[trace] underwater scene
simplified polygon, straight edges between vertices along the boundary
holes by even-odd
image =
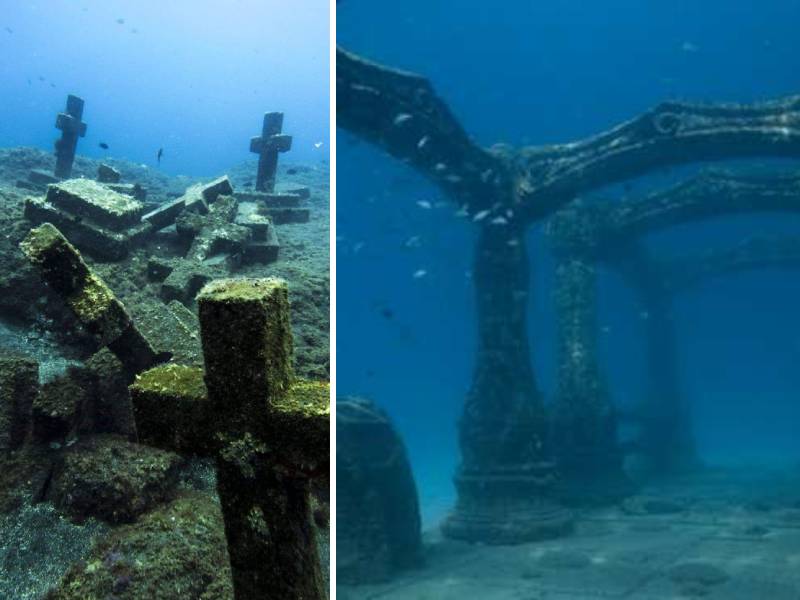
[[[321,599],[329,597],[330,335],[330,198],[329,171],[330,5],[326,0],[288,3],[262,0],[139,2],[123,0],[0,0],[0,87],[5,107],[0,129],[0,580],[2,600]]]
[[[633,1],[375,2],[337,1],[336,109],[337,141],[336,585],[339,600],[550,600],[634,599],[799,600],[800,596],[800,284],[800,57],[796,32],[800,3],[794,0]]]

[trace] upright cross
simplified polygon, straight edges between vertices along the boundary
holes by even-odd
[[[224,520],[236,600],[324,600],[326,594],[311,511],[310,486],[313,480],[326,480],[329,462],[330,399],[328,383],[295,380],[291,366],[292,340],[286,283],[275,279],[230,279],[213,281],[204,287],[198,298],[205,369],[169,364],[141,373],[130,389],[141,442],[182,452],[215,457],[217,485]]]
[[[292,140],[292,136],[281,133],[283,120],[283,112],[271,112],[264,115],[261,137],[252,137],[250,144],[250,151],[259,154],[259,161],[256,185],[256,190],[263,192],[274,192],[274,187],[279,153],[290,151]]]
[[[56,164],[54,172],[55,176],[61,178],[69,178],[71,173],[77,145],[78,137],[84,137],[88,126],[81,121],[84,107],[84,100],[74,95],[69,95],[67,99],[66,111],[58,114],[55,127],[62,131],[62,137],[55,143]]]

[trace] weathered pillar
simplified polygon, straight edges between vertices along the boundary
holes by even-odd
[[[593,505],[614,502],[631,492],[632,484],[623,471],[623,457],[617,442],[617,425],[615,412],[606,383],[601,374],[597,356],[596,289],[596,266],[591,256],[577,253],[557,256],[555,300],[558,322],[558,386],[553,411],[552,432],[553,448],[563,481],[564,499],[570,504]]]
[[[529,266],[523,227],[511,225],[501,227],[489,225],[480,232],[474,266],[474,275],[478,315],[478,350],[472,383],[460,422],[460,441],[462,461],[455,479],[458,495],[456,507],[442,527],[446,536],[469,541],[502,544],[518,543],[560,535],[571,527],[571,514],[551,498],[557,477],[555,467],[547,453],[547,418],[534,378],[527,337],[526,314],[528,308]]]
[[[256,184],[256,190],[262,192],[273,192],[274,188],[279,154],[291,150],[292,136],[281,133],[283,120],[283,112],[271,112],[264,115],[261,136],[251,138],[250,151],[259,154],[259,160]]]
[[[70,178],[77,146],[78,138],[85,136],[87,125],[81,121],[84,107],[84,100],[74,95],[69,95],[67,99],[66,110],[57,115],[56,128],[62,131],[62,136],[55,144],[56,165],[54,171],[55,176],[61,178]]]
[[[672,297],[660,288],[643,287],[640,292],[644,310],[646,333],[646,353],[648,382],[646,404],[641,418],[642,430],[640,449],[648,459],[654,474],[664,474],[689,470],[699,465],[692,430],[689,410],[679,385],[678,360],[672,311]]]

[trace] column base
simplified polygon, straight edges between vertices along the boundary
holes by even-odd
[[[442,525],[442,532],[446,537],[464,541],[500,545],[509,545],[559,537],[569,532],[573,524],[573,514],[552,498],[552,488],[556,478],[553,463],[541,463],[534,466],[511,470],[484,472],[471,472],[461,471],[455,478],[459,496],[455,509]]]

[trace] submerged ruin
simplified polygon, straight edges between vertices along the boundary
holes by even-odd
[[[800,96],[744,105],[665,102],[631,120],[586,139],[560,145],[514,148],[504,144],[485,149],[474,143],[425,77],[375,64],[340,48],[337,53],[337,124],[427,176],[459,210],[468,214],[478,229],[472,274],[477,310],[478,346],[471,386],[458,424],[461,462],[454,479],[458,500],[440,529],[444,538],[435,543],[436,564],[414,572],[393,575],[403,583],[353,592],[353,597],[402,598],[414,593],[454,599],[482,585],[477,571],[488,577],[482,598],[511,585],[478,565],[494,564],[506,578],[518,552],[459,547],[457,541],[508,546],[557,539],[579,539],[596,520],[607,518],[612,507],[621,507],[623,516],[685,514],[686,507],[674,501],[675,489],[660,500],[640,496],[640,484],[624,468],[626,457],[635,454],[648,459],[651,477],[680,478],[696,472],[699,464],[691,434],[689,412],[679,387],[671,306],[675,294],[719,275],[768,265],[797,265],[798,237],[754,237],[732,248],[710,248],[706,254],[665,259],[648,253],[642,236],[674,226],[730,214],[797,211],[800,192],[796,172],[755,174],[706,170],[673,187],[638,198],[587,200],[591,193],[669,166],[754,157],[800,158]],[[612,390],[598,360],[597,269],[604,266],[621,274],[648,313],[645,347],[649,393],[645,405],[625,415],[614,406]],[[530,255],[525,244],[528,228],[543,221],[555,261],[554,301],[558,323],[558,383],[552,405],[546,407],[534,377],[527,325],[530,293]],[[543,580],[540,592],[576,593],[589,588],[614,595],[623,593],[608,573],[608,579]],[[581,568],[592,561],[566,553],[546,559],[568,568]],[[635,440],[620,441],[620,419],[636,422],[639,432]]]

